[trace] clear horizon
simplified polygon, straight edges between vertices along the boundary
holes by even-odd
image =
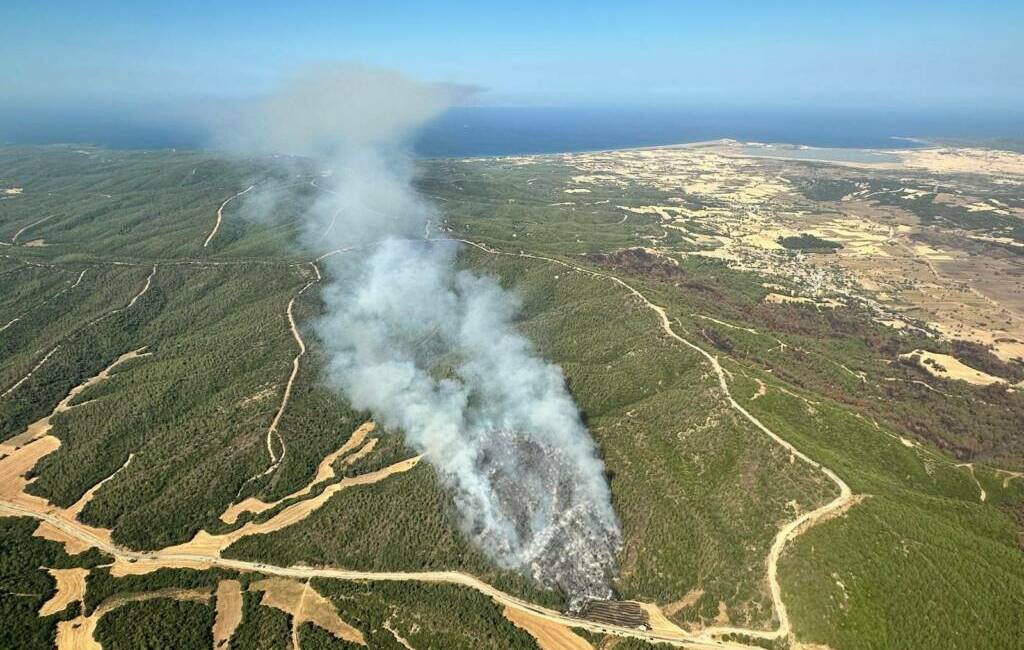
[[[0,56],[11,62],[0,107],[0,143],[88,142],[117,147],[205,147],[208,123],[236,113],[302,69],[331,62],[353,62],[391,69],[418,80],[464,87],[463,107],[427,130],[427,152],[472,155],[543,152],[664,144],[719,137],[829,146],[875,146],[889,136],[954,137],[1024,137],[1024,56],[1020,47],[1024,5],[993,0],[968,8],[952,2],[907,2],[896,7],[874,0],[852,7],[827,8],[803,1],[777,6],[746,1],[700,6],[674,2],[610,3],[541,3],[533,0],[498,8],[448,1],[417,9],[390,2],[367,8],[352,2],[309,1],[288,9],[268,4],[231,1],[208,6],[191,1],[144,7],[109,0],[93,3],[45,2],[19,8],[0,23]]]
[[[402,3],[376,3],[372,10],[354,2],[304,2],[287,9],[269,4],[176,2],[160,7],[105,1],[91,3],[41,2],[8,12],[0,26],[0,56],[12,64],[7,71],[3,107],[142,106],[183,103],[208,98],[237,99],[264,94],[293,71],[322,62],[353,61],[395,69],[422,80],[478,87],[473,103],[507,106],[619,105],[769,107],[985,109],[1008,111],[1024,109],[1024,55],[1021,50],[1024,4],[990,0],[969,6],[952,2],[907,2],[894,6],[876,0],[845,6],[801,2],[775,3],[734,2],[711,5],[670,2],[591,2],[543,3],[529,0],[499,8],[466,2],[444,2],[414,9]]]

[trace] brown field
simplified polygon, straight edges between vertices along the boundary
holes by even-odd
[[[241,586],[237,580],[221,580],[218,585],[215,595],[216,601],[216,617],[212,632],[214,641],[214,650],[225,648],[229,646],[230,640],[242,619],[243,609]]]
[[[46,616],[63,611],[73,602],[81,602],[84,597],[86,586],[86,580],[89,570],[82,568],[73,568],[69,569],[48,569],[48,572],[56,579],[56,591],[52,598],[43,604],[39,611],[39,616]]]
[[[367,435],[374,430],[376,426],[375,422],[369,421],[357,428],[343,445],[337,450],[328,455],[319,463],[317,471],[312,480],[304,487],[276,501],[268,503],[254,497],[250,497],[237,504],[233,504],[220,515],[220,519],[226,524],[235,524],[242,513],[248,512],[256,514],[272,509],[284,501],[307,495],[315,486],[332,479],[336,476],[333,466],[335,462],[363,443]],[[371,439],[367,445],[369,449],[359,457],[371,451],[377,439]],[[347,459],[346,465],[356,461]],[[363,452],[362,448],[357,454]]]
[[[94,636],[97,624],[104,615],[129,602],[140,602],[162,598],[200,602],[209,602],[210,593],[201,589],[175,589],[171,588],[150,592],[114,596],[104,601],[88,616],[80,615],[74,619],[58,622],[55,643],[56,650],[102,650],[102,646],[96,641]]]
[[[567,627],[513,608],[506,607],[503,612],[504,616],[515,625],[533,636],[541,650],[593,650],[593,646],[584,639]]]
[[[309,584],[283,578],[270,578],[250,584],[250,591],[263,591],[262,605],[278,609],[290,615],[292,620],[292,643],[295,650],[299,649],[298,630],[302,624],[309,622],[328,631],[336,637],[343,640],[361,645],[367,645],[361,632],[341,619],[332,603],[317,592]]]

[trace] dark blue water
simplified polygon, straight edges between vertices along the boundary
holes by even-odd
[[[976,110],[940,111],[925,108],[919,111],[767,109],[718,109],[615,107],[534,108],[468,107],[454,109],[423,129],[414,145],[417,154],[427,157],[455,157],[567,152],[673,144],[724,138],[746,141],[788,143],[822,147],[865,148],[904,148],[915,144],[895,137],[1001,138],[1024,137],[1024,113]],[[190,122],[152,121],[121,115],[114,111],[54,110],[17,111],[0,109],[0,143],[86,143],[119,149],[207,148],[212,140],[203,128]]]
[[[129,149],[204,148],[210,140],[209,135],[203,128],[192,123],[172,120],[153,121],[130,117],[125,111],[84,109],[3,108],[0,104],[0,144],[55,144],[62,143],[91,144],[113,149]]]
[[[453,110],[423,130],[415,148],[420,155],[441,157],[502,155],[597,150],[684,143],[726,138],[754,142],[799,144],[817,147],[859,148],[905,148],[919,145],[898,137],[992,138],[1001,137],[1024,137],[1024,114],[975,111],[867,111],[736,109],[707,110],[675,108],[603,107],[599,108],[465,108]]]

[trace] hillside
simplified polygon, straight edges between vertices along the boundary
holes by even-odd
[[[312,166],[282,167],[272,158],[228,159],[213,153],[118,151],[73,146],[0,147],[0,526],[12,552],[2,556],[2,647],[295,647],[630,648],[665,643],[687,647],[1008,648],[1024,631],[1024,156],[984,149],[909,150],[895,162],[834,164],[723,142],[706,146],[531,157],[421,161],[417,187],[439,210],[437,246],[459,246],[458,265],[496,278],[521,300],[515,324],[544,358],[559,364],[604,463],[624,539],[613,586],[621,613],[640,611],[644,626],[564,611],[565,595],[493,563],[469,541],[430,459],[344,401],[325,379],[330,358],[314,324],[324,314],[323,279],[365,260],[365,247],[333,251],[302,235],[298,220],[322,189]]]

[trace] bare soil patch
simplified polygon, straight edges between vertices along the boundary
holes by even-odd
[[[216,617],[212,632],[214,641],[214,650],[230,647],[230,640],[242,619],[243,609],[243,603],[240,583],[236,580],[221,580],[218,584],[215,596],[216,600]]]
[[[666,605],[662,609],[667,616],[673,616],[683,610],[696,604],[704,593],[702,589],[696,588],[691,590],[682,598]]]
[[[974,385],[985,386],[998,383],[1007,383],[1003,379],[988,374],[970,367],[949,355],[922,350],[914,350],[914,351],[900,355],[901,359],[911,360],[934,377],[964,381]]]
[[[48,572],[56,579],[56,593],[42,605],[39,611],[39,616],[48,616],[65,610],[70,603],[83,601],[86,587],[86,578],[90,569],[78,568],[69,569],[48,569]]]
[[[362,632],[342,620],[333,604],[314,589],[309,584],[283,578],[270,578],[250,584],[250,591],[263,591],[262,605],[278,609],[292,616],[293,648],[298,648],[297,632],[303,623],[309,622],[328,631],[337,638],[361,645],[366,645]]]
[[[357,428],[343,445],[337,450],[328,455],[319,463],[317,471],[312,480],[301,489],[273,502],[266,502],[254,497],[250,497],[239,503],[231,505],[220,515],[220,519],[227,524],[235,524],[242,513],[248,512],[256,514],[272,509],[284,501],[304,496],[310,493],[315,486],[330,480],[336,476],[333,466],[335,462],[363,443],[367,435],[375,429],[376,425],[373,421],[369,421]],[[367,445],[371,451],[377,439],[371,439],[371,444]],[[346,459],[346,464],[350,464],[355,461]]]
[[[549,620],[534,616],[521,610],[505,607],[503,614],[513,624],[529,633],[536,641],[541,650],[593,650],[593,646],[569,628]]]

